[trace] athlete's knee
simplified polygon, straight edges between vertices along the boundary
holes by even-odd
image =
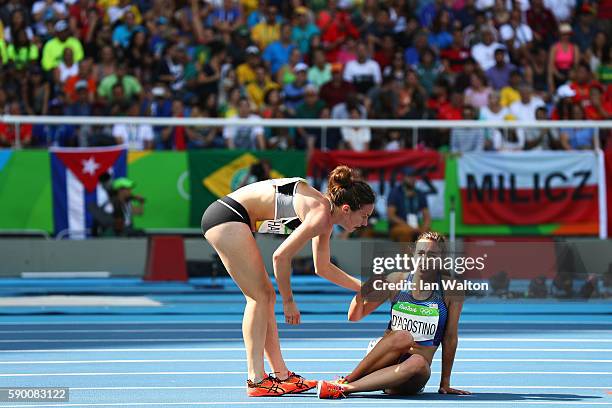
[[[412,374],[427,375],[430,369],[429,364],[426,358],[418,354],[414,354],[407,359],[399,365],[399,370],[402,372],[409,372]]]
[[[396,351],[402,352],[407,351],[414,345],[414,340],[412,336],[408,331],[402,330],[393,331],[389,334],[392,348]]]
[[[274,289],[271,284],[269,285],[264,285],[258,288],[247,297],[247,302],[253,302],[259,305],[267,305],[274,304],[276,300],[276,294]]]

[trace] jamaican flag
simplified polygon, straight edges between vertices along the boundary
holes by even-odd
[[[304,152],[298,151],[290,151],[286,152],[274,151],[215,150],[203,150],[201,151],[189,151],[189,165],[191,198],[190,213],[190,226],[199,228],[202,215],[207,206],[215,200],[228,194],[238,187],[249,171],[251,166],[261,160],[267,160],[271,165],[272,169],[271,174],[272,178],[293,177],[306,177],[306,156]]]

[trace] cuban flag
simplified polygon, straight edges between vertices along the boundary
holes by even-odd
[[[125,177],[127,172],[127,150],[124,145],[115,147],[87,148],[50,148],[50,154],[53,202],[54,228],[56,234],[62,233],[71,238],[76,239],[85,238],[93,223],[93,218],[87,208],[93,204],[100,206],[107,204],[109,199],[105,189],[99,184],[99,177],[103,174],[109,172],[112,178]]]

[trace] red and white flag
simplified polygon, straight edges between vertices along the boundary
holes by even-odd
[[[464,224],[496,225],[579,224],[584,226],[583,232],[597,233],[600,222],[600,195],[604,193],[605,189],[598,163],[598,154],[594,152],[569,152],[536,151],[530,152],[486,153],[465,153],[458,161],[458,171]]]

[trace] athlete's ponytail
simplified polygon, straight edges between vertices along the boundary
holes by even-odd
[[[345,204],[349,205],[352,211],[356,211],[364,205],[374,204],[375,200],[375,194],[371,187],[365,182],[361,180],[355,180],[353,176],[353,172],[348,166],[338,166],[330,173],[328,183],[328,194],[334,206],[339,207]]]

